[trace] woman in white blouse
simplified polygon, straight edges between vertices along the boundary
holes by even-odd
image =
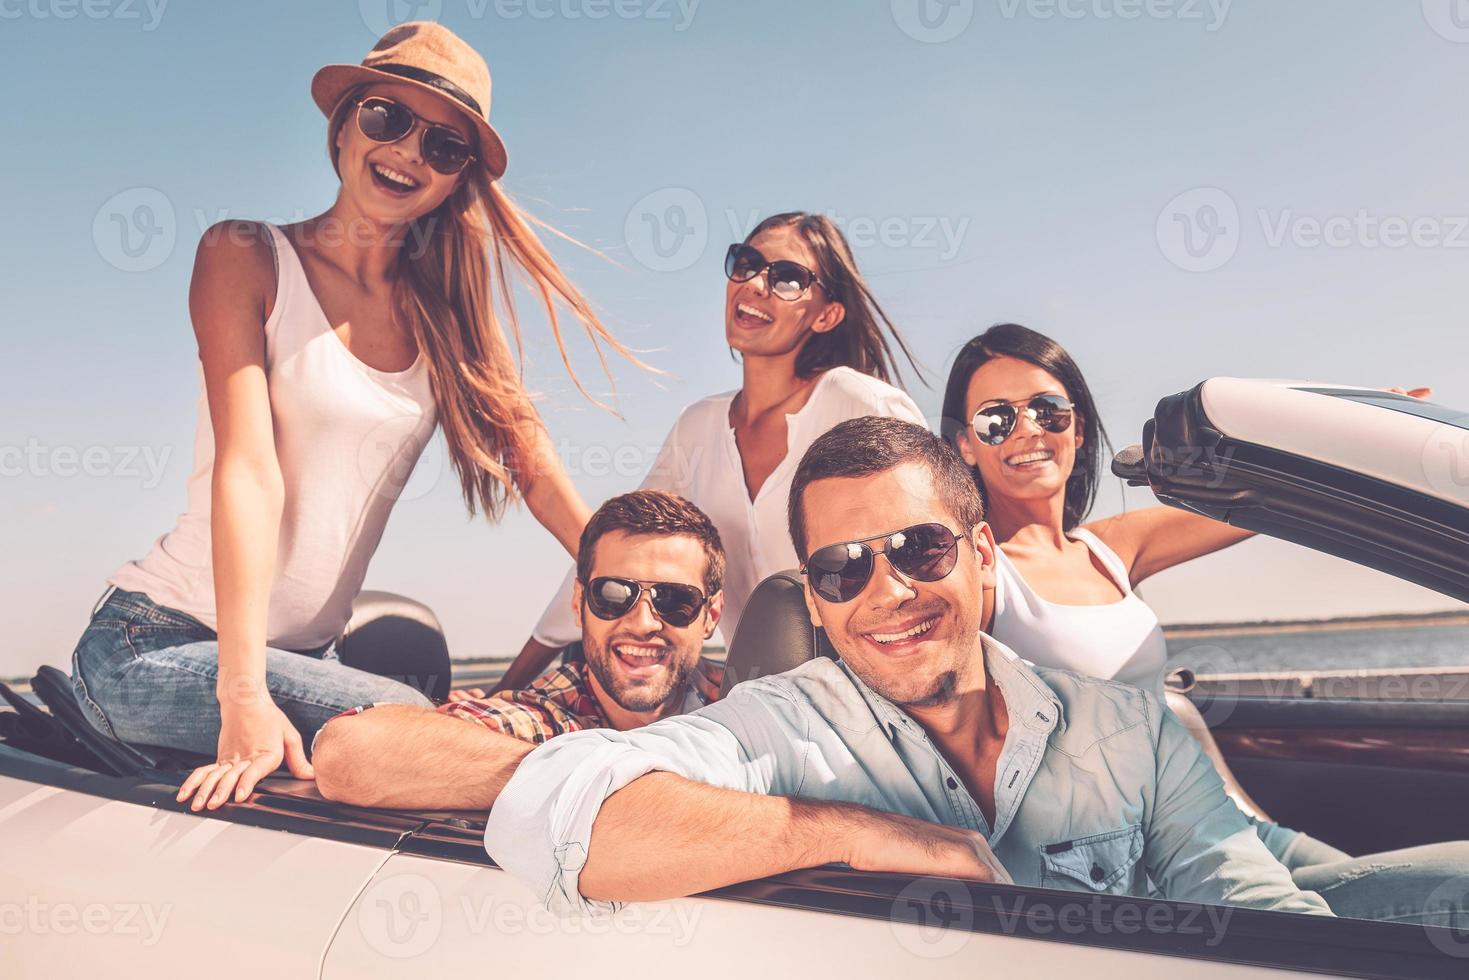
[[[918,371],[914,357],[865,284],[844,236],[831,220],[821,215],[795,212],[769,216],[727,254],[725,328],[728,345],[741,355],[743,373],[741,389],[711,396],[688,406],[676,421],[643,486],[678,493],[705,511],[718,527],[727,555],[721,630],[727,641],[732,636],[751,591],[768,574],[798,565],[786,526],[786,503],[793,470],[809,444],[841,420],[868,415],[891,416],[925,424],[917,406],[905,392],[889,383],[896,375],[894,344]],[[546,668],[561,648],[580,639],[579,619],[572,604],[574,573],[570,573],[497,689],[522,688]],[[483,696],[470,690],[452,696]]]

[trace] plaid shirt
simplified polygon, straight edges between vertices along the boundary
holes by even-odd
[[[441,705],[439,711],[535,744],[568,732],[611,726],[590,686],[585,661],[579,661],[549,670],[526,688],[497,694],[493,697],[452,702]],[[702,659],[690,678],[690,690],[685,696],[684,712],[690,711],[716,700],[723,675],[723,666]]]

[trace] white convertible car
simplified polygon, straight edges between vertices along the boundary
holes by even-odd
[[[1469,976],[1469,937],[1444,929],[1130,899],[1093,893],[1089,878],[1064,891],[819,868],[763,879],[683,901],[630,906],[613,919],[558,920],[488,858],[482,844],[483,814],[361,810],[326,802],[309,783],[269,778],[248,802],[197,816],[172,800],[190,760],[106,741],[84,724],[58,671],[42,669],[32,688],[49,709],[8,691],[11,710],[0,711],[0,959],[4,976],[324,977],[481,975],[619,977],[989,977],[1250,978],[1295,975],[1420,978]],[[1119,454],[1113,470],[1166,502],[1369,565],[1463,601],[1469,598],[1469,415],[1378,390],[1218,378],[1162,401],[1139,446]],[[1220,749],[1252,803],[1278,820],[1357,854],[1469,836],[1469,701],[1232,697],[1229,712],[1205,711]],[[728,657],[736,677],[787,667],[828,649],[801,616],[793,578],[778,575],[762,586]]]

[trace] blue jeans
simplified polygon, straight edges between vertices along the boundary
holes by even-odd
[[[73,653],[72,686],[84,714],[102,733],[128,743],[169,748],[213,757],[217,751],[221,715],[216,692],[219,649],[215,632],[193,617],[153,602],[144,594],[115,589],[100,603]],[[421,692],[397,681],[340,664],[330,646],[304,652],[266,648],[266,684],[275,703],[298,730],[308,750],[315,733],[335,714],[364,704],[387,702],[433,706]]]
[[[1297,887],[1318,893],[1337,916],[1452,928],[1461,931],[1469,928],[1469,842],[1458,841],[1431,844],[1357,857],[1301,833],[1279,857],[1291,873]]]

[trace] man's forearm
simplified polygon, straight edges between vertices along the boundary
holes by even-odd
[[[473,723],[424,708],[402,705],[381,705],[365,712],[333,719],[321,730],[312,755],[320,792],[331,800],[362,806],[426,809],[489,809],[522,759],[535,747],[531,744]]]
[[[634,780],[604,801],[593,826],[587,861],[579,875],[581,895],[592,900],[648,901],[679,897],[790,870],[845,860],[841,847],[851,829],[853,806],[748,793],[705,785],[668,772],[653,772]]]

